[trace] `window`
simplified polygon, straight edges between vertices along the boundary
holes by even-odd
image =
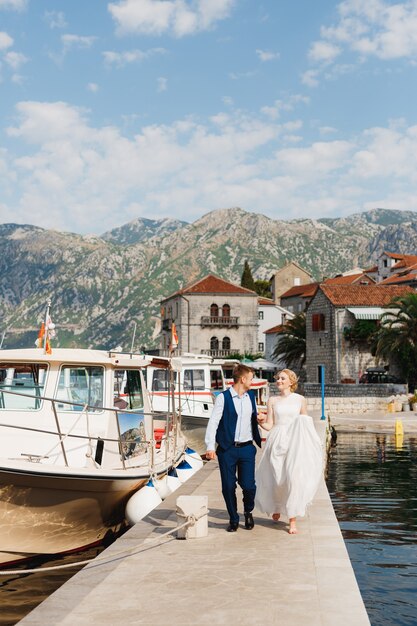
[[[210,373],[210,379],[211,389],[214,390],[223,390],[223,382],[222,373],[220,369],[215,369],[217,370],[211,370]]]
[[[131,370],[117,369],[115,371],[114,394],[114,404],[117,408],[125,410],[139,409],[143,411],[143,399],[142,382],[140,372],[140,370]],[[165,374],[165,369],[161,371]]]
[[[295,277],[294,280],[294,286],[300,286],[301,284],[301,278],[299,277]]]
[[[183,386],[184,390],[205,390],[204,377],[204,369],[198,369],[192,370],[187,368],[184,372],[184,381]]]
[[[230,350],[231,345],[231,341],[229,337],[224,337],[222,341],[222,349],[225,350]]]
[[[386,268],[388,267],[388,261],[389,260],[385,259],[383,261],[383,267]]]
[[[104,368],[100,366],[70,365],[66,365],[61,367],[57,391],[55,395],[55,399],[76,404],[58,404],[59,409],[65,411],[79,411],[83,410],[83,405],[87,404],[90,411],[92,407],[103,407]]]
[[[169,387],[170,373],[168,369],[154,369],[152,377],[152,391],[166,391]],[[176,384],[177,372],[172,372],[174,384]]]
[[[258,345],[258,350],[259,352],[263,352],[264,350],[264,344],[263,342],[259,342]]]
[[[41,408],[42,402],[39,397],[43,394],[48,367],[46,364],[30,363],[3,363],[0,363],[0,409],[35,410]],[[26,397],[22,395],[14,395],[6,393],[2,393],[3,390],[19,393],[34,397]]]
[[[298,312],[302,312],[304,307],[302,302],[300,303],[298,303],[297,308],[298,308]]]
[[[222,308],[222,316],[225,317],[230,317],[230,312],[231,310],[230,305],[226,304],[224,304]]]
[[[317,313],[312,315],[312,331],[316,332],[319,331],[324,331],[325,329],[325,315],[321,313]]]
[[[212,304],[210,307],[210,317],[218,317],[219,315],[219,308],[217,304]]]
[[[211,337],[210,342],[210,350],[218,350],[219,348],[219,341],[217,337]]]
[[[258,310],[258,318],[259,320],[263,320],[264,318],[264,311],[260,310],[259,312]]]

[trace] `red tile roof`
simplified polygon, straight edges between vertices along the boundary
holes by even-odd
[[[298,296],[303,297],[310,297],[314,296],[317,290],[319,283],[315,282],[307,284],[292,287],[280,296],[281,299],[286,298]]]
[[[406,268],[417,263],[417,256],[415,255],[400,255],[403,257],[398,261],[397,261],[391,269],[391,271],[394,271],[401,268]]]
[[[275,305],[275,302],[271,299],[262,297],[258,297],[258,304],[264,306],[268,305],[273,306]]]
[[[398,274],[391,276],[386,279],[385,279],[378,284],[382,285],[390,285],[411,281],[417,281],[417,274],[411,271],[403,274]]]
[[[373,285],[375,283],[374,279],[373,279],[366,274],[366,271],[361,273],[353,274],[352,275],[338,276],[331,278],[326,279],[324,282],[326,284],[352,284],[359,283],[366,280]]]
[[[177,292],[168,297],[170,298],[177,295],[192,293],[204,294],[208,293],[213,294],[222,293],[248,295],[258,295],[253,291],[224,280],[212,274],[209,274],[202,279],[177,291]]]
[[[335,306],[383,306],[389,303],[395,297],[404,295],[407,293],[416,293],[413,289],[407,286],[400,286],[366,285],[335,285],[321,284],[320,289]]]
[[[275,326],[265,331],[264,330],[264,334],[273,334],[279,332],[281,332],[283,329],[283,325],[281,324],[276,326]]]

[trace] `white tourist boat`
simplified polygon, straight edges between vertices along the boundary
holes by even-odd
[[[160,369],[151,365],[147,370],[147,387],[150,395],[153,411],[162,412],[172,409],[172,397],[175,406],[175,410],[185,417],[203,418],[208,419],[211,414],[216,395],[227,388],[221,364],[215,364],[210,356],[187,354],[170,359],[174,365],[171,371]],[[170,361],[167,357],[159,357],[158,362]]]
[[[153,410],[158,412],[172,409],[172,401],[176,412],[180,412],[182,416],[206,420],[210,417],[214,404],[216,396],[233,384],[232,371],[239,361],[230,359],[218,359],[205,355],[186,354],[170,359],[175,366],[170,371],[152,366],[148,367],[146,373],[147,386],[150,396]],[[266,406],[269,395],[269,383],[266,379],[255,377],[252,382],[251,389],[255,392],[256,404],[262,411]],[[158,362],[169,362],[168,357],[158,357]],[[171,395],[169,389],[173,390]]]
[[[10,563],[39,554],[63,553],[100,542],[124,523],[125,507],[128,499],[151,479],[163,476],[184,459],[187,450],[178,415],[166,412],[154,417],[142,373],[148,368],[166,370],[169,364],[158,359],[158,364],[150,357],[93,350],[71,349],[54,349],[50,355],[38,348],[18,350],[0,350],[0,564]]]

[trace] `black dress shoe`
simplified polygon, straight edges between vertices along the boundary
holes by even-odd
[[[253,513],[246,513],[244,514],[245,518],[245,528],[249,530],[253,529],[255,524],[254,525],[254,520],[252,514]]]
[[[228,527],[227,528],[227,532],[235,532],[238,530],[239,524],[238,522],[230,522]]]

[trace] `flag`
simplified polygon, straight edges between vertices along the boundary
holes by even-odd
[[[45,354],[52,354],[50,339],[56,335],[55,326],[51,319],[51,317],[47,314],[46,323],[42,322],[35,345],[39,348],[45,348]]]
[[[178,337],[175,324],[176,323],[172,322],[171,331],[171,337],[169,349],[172,352],[177,348],[179,344]]]

